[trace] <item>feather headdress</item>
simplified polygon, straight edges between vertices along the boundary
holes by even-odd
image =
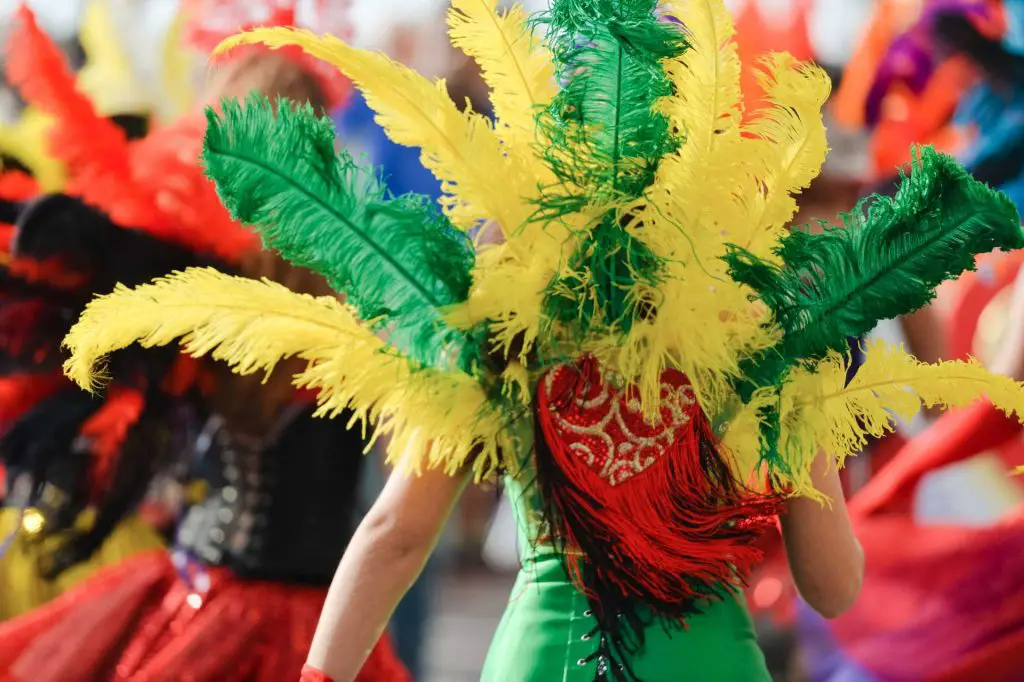
[[[16,26],[7,45],[7,78],[34,110],[46,117],[40,137],[48,156],[63,166],[66,180],[58,185],[41,187],[45,191],[61,191],[81,198],[88,204],[108,214],[113,222],[230,262],[253,246],[253,237],[230,218],[217,201],[213,189],[196,165],[202,131],[188,117],[143,139],[132,141],[113,119],[101,116],[90,97],[80,89],[59,49],[39,27],[32,12],[23,4],[16,13]]]
[[[98,114],[91,100],[81,92],[55,45],[37,26],[31,13],[22,6],[9,41],[8,73],[42,123],[33,139],[67,176],[41,183],[32,164],[6,169],[0,177],[0,239],[0,449],[0,458],[22,494],[7,503],[37,507],[45,520],[41,533],[55,535],[42,568],[52,574],[92,554],[121,517],[132,510],[146,490],[151,474],[163,463],[155,448],[122,459],[121,453],[140,449],[139,436],[176,417],[183,400],[193,401],[200,377],[194,361],[169,349],[159,353],[131,351],[119,354],[111,368],[111,386],[99,397],[83,393],[61,375],[61,341],[91,296],[111,291],[117,283],[140,284],[160,274],[212,262],[216,255],[227,261],[253,245],[254,236],[232,220],[217,199],[215,190],[196,165],[202,140],[202,128],[183,136],[181,127],[167,128],[151,138],[133,142],[115,122]],[[97,511],[96,522],[84,531],[70,528],[85,505]],[[174,203],[187,191],[189,202]]]
[[[721,0],[558,0],[534,23],[518,7],[500,14],[496,0],[454,0],[448,17],[453,42],[479,63],[494,104],[494,122],[473,111],[460,112],[443,87],[378,53],[355,49],[340,39],[288,28],[254,29],[223,42],[220,52],[252,44],[300,49],[342,70],[361,91],[394,142],[422,148],[422,161],[444,186],[439,207],[415,196],[392,197],[382,190],[376,173],[334,149],[334,130],[309,108],[255,98],[210,113],[203,160],[227,208],[289,260],[325,275],[347,302],[294,296],[275,286],[203,271],[186,271],[136,289],[123,288],[92,303],[66,340],[73,355],[64,369],[82,386],[95,387],[107,353],[132,344],[164,345],[180,337],[191,355],[211,354],[243,373],[271,370],[280,359],[295,355],[309,362],[296,383],[319,390],[325,415],[350,407],[392,438],[390,452],[410,470],[473,471],[478,478],[535,466],[549,534],[592,604],[601,629],[599,656],[628,678],[627,654],[643,642],[644,612],[677,624],[740,581],[759,556],[754,543],[787,493],[820,497],[810,481],[809,464],[820,449],[839,465],[870,435],[889,427],[891,408],[903,413],[920,405],[957,405],[983,393],[1009,414],[1024,410],[1024,388],[968,362],[924,366],[897,348],[873,347],[860,379],[844,383],[847,339],[930,301],[935,285],[972,267],[975,253],[1024,246],[1019,218],[1011,202],[969,177],[952,159],[924,147],[894,199],[866,199],[835,228],[787,230],[799,193],[818,173],[827,151],[820,111],[830,89],[825,73],[782,54],[768,55],[758,66],[765,107],[744,113],[733,25]],[[497,225],[505,241],[475,254],[465,234],[482,223]],[[525,462],[518,437],[532,421],[538,426],[537,455]]]

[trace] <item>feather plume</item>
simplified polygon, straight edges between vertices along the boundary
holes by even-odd
[[[113,122],[98,115],[90,100],[76,89],[75,82],[59,49],[38,26],[31,11],[23,3],[15,13],[19,29],[12,32],[7,47],[7,77],[27,101],[54,118],[48,133],[51,153],[66,163],[73,179],[67,188],[67,192],[79,195],[91,204],[106,210],[120,225],[149,226],[158,221],[159,212],[151,197],[146,192],[136,191],[129,161],[128,141],[123,131]]]
[[[20,202],[30,200],[39,194],[39,185],[32,176],[24,172],[5,168],[0,158],[0,203],[7,204],[0,211],[0,223],[14,224],[17,217],[16,205]]]
[[[752,287],[773,312],[774,319],[784,332],[783,341],[747,370],[758,386],[774,384],[787,363],[823,357],[827,352],[845,348],[847,338],[861,336],[879,321],[911,312],[932,301],[937,284],[974,268],[974,255],[996,249],[1024,248],[1024,236],[1017,211],[1007,197],[972,179],[954,159],[926,147],[915,156],[910,177],[904,177],[895,198],[877,197],[861,205],[852,213],[841,215],[842,226],[814,234],[799,230],[791,232],[777,249],[783,265],[777,266],[738,249],[727,256],[733,278]]]
[[[449,309],[445,315],[446,322],[458,328],[468,329],[486,321],[493,348],[507,354],[515,347],[519,361],[525,363],[543,332],[551,327],[544,309],[544,300],[551,280],[563,272],[561,268],[571,255],[575,242],[564,225],[555,222],[546,230],[530,230],[530,237],[518,233],[504,244],[482,249],[478,256],[468,300]]]
[[[162,126],[132,146],[132,165],[139,188],[157,199],[167,227],[166,231],[148,230],[157,236],[184,245],[199,253],[212,255],[226,262],[237,262],[242,255],[259,248],[259,238],[234,221],[221,203],[214,185],[204,174],[199,160],[207,124],[205,116],[198,112],[180,118],[171,125]]]
[[[422,148],[421,162],[442,182],[442,205],[453,223],[463,229],[470,229],[484,222],[494,222],[507,233],[516,229],[533,212],[529,200],[536,194],[535,183],[526,170],[504,154],[489,120],[475,112],[461,113],[449,97],[443,80],[432,83],[415,72],[381,54],[355,48],[330,35],[319,37],[308,31],[285,28],[253,29],[229,38],[216,47],[215,54],[221,54],[241,45],[262,44],[274,49],[297,45],[308,54],[331,64],[347,75],[364,94],[367,104],[377,112],[377,121],[395,143]]]
[[[539,204],[548,219],[571,214],[587,206],[606,205],[636,199],[651,183],[661,158],[680,143],[671,133],[668,120],[655,105],[673,91],[662,62],[679,57],[686,45],[681,29],[675,23],[659,22],[653,13],[655,0],[628,0],[615,4],[589,0],[554,3],[544,19],[558,77],[564,82],[561,90],[537,124],[549,145],[544,153],[559,183],[547,189]]]
[[[649,290],[662,281],[662,261],[627,228],[633,222],[636,202],[653,182],[661,159],[680,144],[656,103],[673,92],[662,62],[678,57],[687,46],[679,25],[656,19],[653,0],[629,0],[615,4],[588,0],[554,3],[545,19],[557,72],[564,86],[537,124],[548,144],[544,153],[559,183],[546,189],[539,202],[539,218],[548,222],[589,210],[596,218],[585,226],[564,271],[551,282],[544,306],[545,318],[579,332],[575,344],[593,335],[619,337],[647,314],[647,302],[637,297],[637,290]]]
[[[747,219],[741,222],[726,221],[728,240],[762,257],[768,257],[777,240],[782,236],[797,207],[794,195],[806,188],[819,173],[828,152],[825,127],[822,123],[821,109],[830,94],[831,82],[827,74],[816,65],[797,62],[787,53],[775,53],[764,58],[757,78],[770,105],[755,113],[751,121],[743,127],[744,141],[741,150],[751,174],[741,191],[749,203]],[[720,160],[723,164],[730,163],[731,157],[723,156]],[[722,168],[716,165],[709,173],[718,173]]]
[[[535,139],[535,118],[551,101],[557,91],[549,52],[528,22],[525,10],[519,5],[510,8],[503,14],[499,13],[497,0],[453,0],[447,18],[451,43],[478,62],[485,82],[490,86],[490,99],[497,122],[497,132],[509,152],[523,151],[530,152]]]
[[[296,294],[276,283],[229,276],[211,269],[195,268],[131,289],[119,285],[113,293],[93,300],[64,341],[71,354],[64,372],[84,389],[95,390],[103,378],[102,359],[110,353],[137,343],[145,347],[169,345],[180,338],[185,353],[225,361],[237,374],[269,373],[284,359],[295,356],[309,363],[294,379],[297,386],[319,391],[320,415],[334,416],[351,407],[357,420],[373,425],[374,437],[389,435],[391,458],[411,472],[440,468],[452,474],[471,469],[479,478],[493,474],[501,464],[514,466],[514,444],[509,441],[508,417],[492,404],[478,382],[463,374],[420,369],[371,333],[346,306],[333,297],[314,297]]]
[[[648,242],[667,241],[661,248],[672,248],[671,257],[710,264],[725,253],[725,243],[719,223],[751,219],[736,188],[750,185],[751,172],[746,166],[745,150],[753,141],[739,138],[742,112],[741,72],[733,24],[729,12],[720,0],[678,0],[667,5],[670,16],[685,25],[689,47],[678,60],[667,60],[664,67],[672,85],[673,94],[658,101],[658,106],[685,138],[685,143],[662,159],[655,182],[646,194],[664,215],[646,217],[642,224],[661,228],[656,230],[647,229],[639,237]]]
[[[739,374],[738,358],[744,353],[772,344],[763,314],[747,303],[752,291],[729,278],[722,256],[727,252],[721,225],[731,220],[746,220],[744,200],[735,190],[748,178],[739,135],[741,114],[740,69],[731,16],[720,0],[679,0],[664,5],[669,16],[685,25],[688,48],[678,60],[668,60],[663,64],[674,92],[656,104],[686,141],[661,160],[655,181],[645,195],[647,199],[630,229],[663,261],[663,275],[654,287],[635,292],[640,299],[656,301],[657,316],[635,323],[626,336],[617,362],[626,376],[637,377],[645,406],[656,406],[662,369],[673,365],[687,373],[707,410],[720,401],[726,378]],[[678,325],[680,318],[691,321],[690,325]],[[721,172],[707,172],[712,166]]]
[[[922,363],[901,348],[879,341],[866,345],[864,362],[847,385],[847,362],[839,353],[831,353],[813,368],[795,370],[781,392],[780,409],[782,430],[779,448],[790,463],[790,475],[779,482],[793,487],[793,493],[820,497],[813,488],[809,472],[810,463],[821,449],[840,467],[846,458],[859,452],[868,443],[868,437],[877,437],[892,430],[894,415],[907,420],[923,407],[958,408],[984,397],[1008,415],[1024,421],[1024,384],[1002,375],[991,373],[975,360],[942,362],[935,364]]]
[[[557,91],[550,52],[528,21],[523,8],[516,6],[500,14],[496,0],[454,0],[448,15],[449,33],[454,45],[476,60],[490,89],[490,98],[495,114],[495,130],[512,165],[525,169],[534,187],[552,185],[555,180],[540,151],[548,142],[536,131],[536,118],[551,102]],[[504,244],[487,248],[476,268],[471,296],[466,304],[452,309],[448,315],[449,322],[465,328],[489,319],[492,344],[507,352],[514,344],[522,362],[533,349],[542,323],[542,304],[548,286],[570,254],[566,249],[570,231],[566,223],[525,222],[512,229],[505,229]]]
[[[172,117],[185,113],[197,98],[192,78],[194,70],[191,55],[181,48],[184,30],[187,19],[183,12],[177,12],[167,32],[161,52],[161,89],[165,94],[167,108]]]
[[[86,56],[86,62],[78,73],[76,83],[78,90],[88,96],[100,115],[107,116],[135,111],[146,112],[149,107],[143,94],[143,88],[138,87],[128,56],[121,47],[116,25],[112,17],[109,0],[92,0],[86,4],[79,32],[79,39]]]
[[[674,0],[663,5],[667,14],[684,26],[689,47],[678,60],[667,60],[664,67],[673,87],[673,94],[658,101],[658,106],[674,127],[684,133],[686,141],[678,153],[707,162],[712,160],[717,141],[723,136],[734,137],[739,131],[742,113],[742,94],[740,90],[741,67],[735,40],[735,28],[729,11],[720,0]],[[694,169],[691,174],[697,176],[705,175]]]
[[[335,133],[331,119],[317,116],[310,106],[279,102],[276,112],[267,98],[254,93],[243,103],[225,100],[220,114],[210,108],[203,157],[210,177],[215,181],[223,203],[237,220],[257,228],[267,247],[274,248],[293,263],[322,274],[336,291],[345,293],[365,321],[379,320],[389,328],[389,338],[405,355],[430,365],[438,364],[455,338],[438,317],[440,310],[467,297],[474,255],[472,243],[421,197],[412,195],[391,199],[375,171],[357,166],[347,152],[335,153]]]

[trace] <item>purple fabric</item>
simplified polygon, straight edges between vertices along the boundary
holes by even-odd
[[[922,91],[934,72],[935,63],[928,46],[921,43],[916,33],[909,33],[897,38],[890,47],[879,67],[865,104],[865,117],[868,125],[875,126],[881,118],[883,101],[894,84],[899,81],[905,82],[914,93],[918,94]]]
[[[981,18],[987,16],[988,6],[980,0],[931,0],[920,17],[908,30],[893,41],[879,65],[874,82],[865,103],[865,118],[869,126],[875,126],[881,118],[883,101],[895,82],[904,82],[916,95],[923,91],[934,73],[939,55],[936,44],[931,36],[934,21],[938,15],[962,14]]]
[[[843,653],[836,642],[829,628],[828,622],[815,612],[801,600],[797,606],[797,630],[803,661],[806,666],[808,675],[812,682],[882,682]]]

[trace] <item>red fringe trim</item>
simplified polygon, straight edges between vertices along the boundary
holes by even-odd
[[[657,613],[678,621],[695,609],[695,602],[720,595],[723,587],[737,585],[763,557],[756,541],[773,526],[783,500],[777,493],[759,494],[736,481],[706,418],[689,389],[689,381],[681,374],[670,369],[662,376],[663,402],[660,424],[644,423],[633,393],[609,387],[595,360],[586,358],[575,367],[565,366],[556,369],[538,388],[538,419],[547,448],[538,448],[538,460],[549,455],[554,467],[538,462],[538,481],[550,507],[553,538],[568,553],[582,553],[581,561],[569,561],[570,576],[581,591],[600,601],[609,586],[625,599],[645,602]],[[610,400],[599,400],[604,390],[609,391]]]

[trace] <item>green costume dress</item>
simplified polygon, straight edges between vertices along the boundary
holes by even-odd
[[[587,600],[572,584],[559,557],[552,548],[537,544],[540,504],[534,488],[523,483],[534,479],[529,468],[515,478],[506,476],[505,485],[516,512],[523,555],[521,568],[504,614],[491,645],[482,675],[482,682],[593,682],[598,662],[594,655],[596,638],[592,635],[597,622],[589,615]],[[751,618],[741,593],[708,605],[704,613],[690,618],[688,630],[667,632],[657,624],[647,628],[645,646],[631,661],[635,674],[645,682],[766,682],[770,679],[763,655],[757,643]]]

